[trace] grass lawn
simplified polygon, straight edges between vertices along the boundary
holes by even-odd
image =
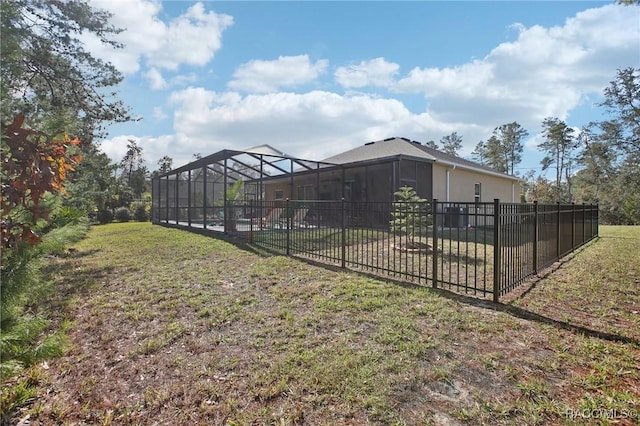
[[[225,241],[149,224],[130,223],[98,226],[67,257],[53,258],[47,272],[58,289],[40,309],[48,309],[60,323],[71,321],[68,331],[72,347],[67,355],[26,372],[38,389],[37,397],[13,416],[32,425],[75,424],[310,424],[355,425],[368,424],[450,425],[463,424],[637,424],[640,417],[640,227],[601,227],[601,238],[585,247],[553,273],[500,305],[451,293],[374,279],[351,272],[329,270],[287,257],[262,255]]]
[[[433,264],[433,250],[435,246],[431,237],[432,230],[424,230],[416,234],[411,242],[421,244],[424,249],[410,250],[400,250],[408,241],[407,236],[400,236],[381,229],[347,228],[344,233],[344,254],[342,250],[342,230],[338,228],[300,228],[291,231],[289,239],[290,252],[297,257],[340,265],[344,256],[345,266],[350,269],[375,274],[382,278],[389,277],[418,284],[431,286],[434,275]],[[488,232],[482,229],[445,229],[438,231],[437,250],[437,270],[436,277],[439,288],[456,289],[477,295],[491,297],[493,289],[493,231]],[[244,237],[260,246],[284,254],[287,246],[287,236],[284,229],[259,233]]]

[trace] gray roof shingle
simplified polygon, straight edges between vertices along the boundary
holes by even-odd
[[[427,152],[420,149],[420,146],[416,144],[400,138],[391,138],[380,141],[371,142],[325,159],[322,161],[337,164],[344,164],[396,156],[400,155],[416,157],[433,161],[436,159]]]
[[[514,179],[518,178],[500,172],[494,169],[472,161],[448,154],[438,150],[423,145],[419,142],[400,137],[394,137],[378,141],[366,143],[366,144],[322,160],[324,162],[339,164],[344,164],[390,157],[401,155],[420,158],[438,163],[450,164],[474,170],[480,172],[504,176]]]

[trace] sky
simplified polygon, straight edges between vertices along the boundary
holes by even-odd
[[[522,175],[532,169],[542,174],[537,146],[542,141],[541,124],[546,117],[558,117],[577,130],[590,121],[607,119],[606,111],[599,104],[604,89],[615,79],[617,69],[640,66],[640,6],[621,6],[609,1],[518,1],[294,2],[110,0],[89,0],[93,6],[112,12],[111,24],[124,30],[115,38],[126,46],[118,51],[104,46],[88,33],[81,37],[91,53],[114,64],[125,77],[117,91],[137,120],[108,127],[109,136],[100,142],[101,149],[116,163],[125,155],[128,140],[133,139],[141,146],[149,171],[157,170],[160,157],[171,156],[174,168],[194,160],[194,154],[208,155],[223,149],[244,149],[266,143],[294,157],[320,160],[371,141],[397,136],[422,142],[437,141],[454,132],[463,138],[461,156],[469,158],[478,141],[487,140],[497,126],[516,121],[529,132],[517,174]]]

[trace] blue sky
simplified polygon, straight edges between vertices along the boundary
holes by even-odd
[[[541,155],[536,151],[542,119],[551,116],[560,118],[576,129],[590,121],[603,119],[604,110],[597,106],[604,88],[615,78],[617,68],[640,67],[640,7],[619,6],[611,2],[588,1],[488,2],[243,2],[209,1],[91,0],[92,5],[113,12],[112,24],[125,30],[117,37],[126,47],[118,52],[104,47],[88,35],[83,38],[91,52],[115,64],[126,77],[119,92],[139,121],[112,126],[100,147],[116,162],[125,154],[128,139],[135,139],[143,149],[150,170],[157,169],[157,162],[164,154],[173,158],[176,167],[192,160],[194,152],[206,155],[225,148],[240,149],[267,143],[293,156],[319,160],[370,141],[399,136],[424,142],[457,132],[463,140],[462,156],[468,156],[479,141],[488,139],[496,126],[516,121],[530,132],[518,173],[540,168]]]

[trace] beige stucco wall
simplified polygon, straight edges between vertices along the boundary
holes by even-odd
[[[472,170],[435,163],[433,167],[433,197],[440,201],[463,202],[475,202],[475,183],[481,183],[481,202],[491,202],[498,197],[502,202],[520,202],[520,181],[513,179],[487,174]],[[290,191],[290,182],[287,178],[274,182],[265,183],[265,200],[274,200],[276,190],[282,190],[284,199],[289,198],[294,200],[297,196],[297,191],[292,195]],[[315,184],[316,176],[295,177],[294,187],[304,184]],[[447,200],[447,170],[449,170],[449,196]],[[329,177],[340,178],[339,172],[335,172]],[[328,178],[324,173],[321,179],[323,183]],[[335,199],[340,199],[340,193],[333,194]]]
[[[475,183],[481,183],[481,202],[492,202],[495,198],[499,198],[503,202],[520,202],[520,182],[516,180],[482,173],[472,170],[435,163],[433,167],[433,185],[434,197],[441,201],[466,202],[471,202],[475,201]],[[449,170],[449,196],[447,200],[447,170]]]

